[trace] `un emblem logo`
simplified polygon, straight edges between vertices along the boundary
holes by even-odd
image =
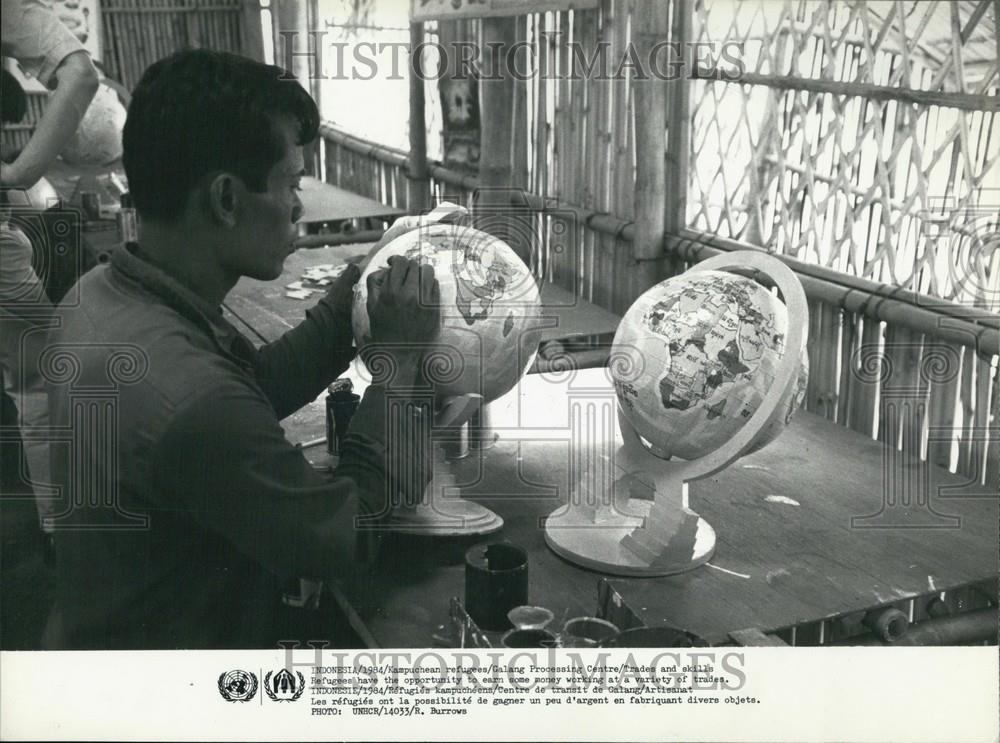
[[[296,672],[297,678],[288,669],[282,669],[276,673],[270,672],[264,677],[266,694],[274,701],[296,701],[302,694],[306,686],[302,672]]]
[[[251,700],[256,694],[258,683],[256,675],[250,672],[237,669],[221,674],[218,679],[218,689],[221,696],[229,702],[246,702]]]

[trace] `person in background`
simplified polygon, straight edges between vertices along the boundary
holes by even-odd
[[[373,345],[396,373],[368,387],[342,443],[340,460],[331,478],[320,474],[287,439],[278,421],[312,401],[347,368],[354,355],[350,317],[357,266],[350,266],[295,328],[258,350],[223,317],[219,306],[239,279],[275,280],[292,250],[303,208],[298,193],[304,169],[303,146],[317,136],[320,117],[314,100],[280,69],[231,54],[197,50],[176,53],[149,66],[134,91],[124,131],[124,166],[142,229],[138,244],[121,246],[108,263],[89,272],[79,281],[83,304],[59,307],[61,322],[51,342],[72,344],[75,389],[115,388],[115,437],[107,441],[84,421],[72,445],[76,465],[91,476],[74,481],[68,459],[53,455],[53,479],[77,502],[59,517],[71,528],[57,530],[56,602],[42,644],[51,649],[276,648],[282,585],[293,578],[325,579],[358,571],[358,549],[370,556],[371,532],[357,528],[356,517],[385,518],[388,494],[406,485],[422,489],[430,479],[429,408],[414,391],[427,389],[421,376],[424,349],[440,326],[439,291],[433,268],[401,257],[368,278]],[[73,426],[75,412],[70,383],[49,386],[53,426]]]
[[[0,185],[4,189],[31,189],[40,179],[75,132],[98,88],[98,76],[87,51],[50,9],[37,0],[2,0],[0,23],[0,55],[16,60],[26,72],[54,91],[27,145],[9,162],[0,162]],[[46,339],[47,324],[42,316],[50,306],[42,284],[32,267],[32,245],[24,233],[10,226],[6,214],[0,222],[0,363],[5,390],[15,402],[42,529],[51,533],[51,494],[46,486],[50,481],[49,448],[38,432],[48,423],[47,401],[37,362]],[[4,77],[4,87],[10,87],[11,77]]]
[[[75,132],[99,86],[98,75],[89,55],[77,38],[59,20],[55,13],[38,0],[2,0],[2,20],[0,24],[0,54],[15,59],[23,70],[54,91],[47,103],[45,111],[28,143],[13,162],[0,164],[0,185],[7,188],[29,188],[39,180]]]

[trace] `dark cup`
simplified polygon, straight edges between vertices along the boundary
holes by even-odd
[[[474,546],[467,551],[465,557],[465,599],[467,612],[480,628],[490,631],[509,630],[512,626],[507,614],[510,610],[528,603],[528,562],[526,552],[519,547],[506,543],[490,543]]]

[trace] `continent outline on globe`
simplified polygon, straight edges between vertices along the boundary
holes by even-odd
[[[784,353],[788,318],[784,304],[771,292],[750,279],[734,273],[706,270],[671,278],[650,289],[632,305],[618,330],[614,344],[627,343],[643,354],[645,370],[637,380],[615,379],[615,389],[624,412],[646,441],[659,440],[657,450],[687,459],[699,457],[728,438],[743,421],[751,417],[774,381],[777,366]],[[758,449],[778,434],[804,395],[809,363],[805,357],[787,400],[782,400],[782,413],[753,446]]]
[[[534,360],[542,330],[540,293],[536,282],[529,269],[509,246],[487,233],[465,226],[434,223],[400,235],[378,251],[355,286],[352,310],[352,326],[359,349],[371,342],[367,314],[367,276],[386,266],[391,255],[401,255],[434,268],[439,285],[441,328],[428,351],[438,369],[448,370],[448,374],[439,374],[432,380],[438,395],[481,394],[488,403],[512,389]]]

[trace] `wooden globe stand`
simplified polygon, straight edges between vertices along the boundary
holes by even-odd
[[[465,536],[490,534],[503,528],[503,519],[491,510],[473,502],[456,497],[446,497],[446,491],[455,486],[455,479],[445,453],[444,443],[439,435],[432,439],[432,478],[425,488],[419,501],[411,506],[404,493],[404,504],[396,507],[390,515],[387,526],[391,531],[428,536]],[[457,433],[482,408],[482,396],[477,394],[467,394],[447,398],[443,407],[435,416],[434,427],[437,431],[452,431]]]
[[[713,257],[694,266],[688,273],[712,270],[741,272],[749,271],[769,277],[777,287],[787,307],[788,329],[783,353],[776,370],[775,379],[755,413],[733,437],[717,450],[696,459],[671,461],[660,456],[653,447],[643,441],[619,409],[617,435],[610,439],[621,444],[608,456],[592,456],[589,461],[596,462],[577,484],[577,497],[548,517],[545,528],[547,545],[558,555],[585,568],[617,575],[645,577],[669,575],[692,569],[712,559],[716,541],[715,529],[689,507],[688,483],[710,476],[747,453],[775,415],[782,414],[778,404],[795,383],[808,329],[808,308],[802,288],[794,273],[778,259],[758,251],[739,251]],[[632,498],[628,491],[637,483],[653,491],[653,500]]]

